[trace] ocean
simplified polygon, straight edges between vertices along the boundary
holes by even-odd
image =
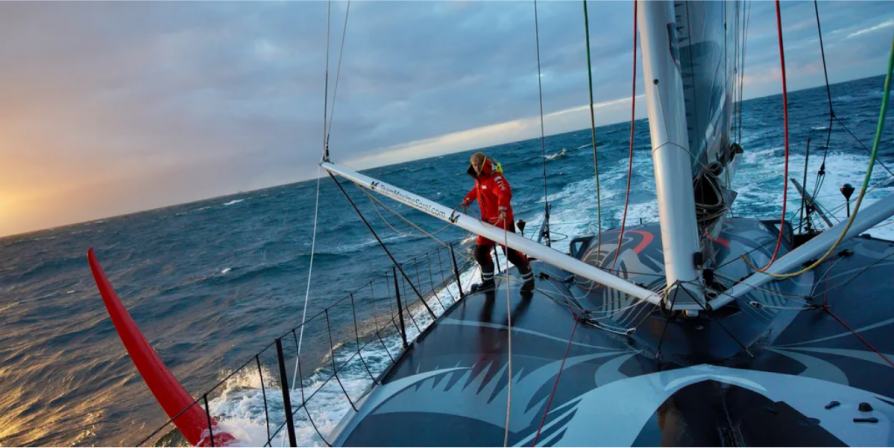
[[[132,364],[113,327],[90,274],[85,252],[92,246],[131,315],[159,355],[190,393],[198,396],[282,334],[300,324],[307,282],[317,181],[313,180],[0,239],[0,446],[39,445],[127,445],[137,443],[167,420]],[[308,316],[382,276],[391,266],[389,259],[330,178],[320,181],[320,206]],[[778,219],[781,212],[784,155],[781,94],[743,102],[742,161],[733,183],[738,195],[732,210],[733,215]],[[596,231],[597,207],[590,128],[545,138],[548,199],[555,247],[564,251],[572,237]],[[368,170],[364,173],[451,207],[458,205],[473,183],[465,173],[472,150]],[[514,192],[515,216],[529,222],[528,236],[544,217],[544,201],[540,139],[531,139],[484,149],[501,164]],[[790,176],[802,180],[806,140],[812,138],[807,183],[812,188],[822,160],[829,122],[825,86],[789,93],[790,131]],[[597,127],[604,229],[621,225],[628,159],[629,122]],[[836,121],[825,161],[826,178],[816,198],[840,220],[846,213],[839,187],[846,182],[860,188],[869,158],[866,150]],[[226,384],[228,394],[213,396],[212,412],[245,443],[264,444],[263,407],[258,407],[259,382],[237,376]],[[867,147],[871,147],[885,78],[873,77],[831,86],[835,114]],[[647,120],[635,121],[633,172],[628,223],[658,220]],[[346,190],[399,262],[439,248],[438,243],[426,237],[405,236],[385,225],[365,195],[344,180]],[[324,435],[351,406],[340,393],[320,393],[312,413]],[[387,199],[385,203],[429,232],[443,228],[442,222]],[[894,192],[889,173],[877,163],[871,183],[882,183],[867,195],[867,204]],[[351,307],[335,307],[329,314],[335,335],[353,332]],[[879,160],[894,169],[894,117],[887,120]],[[362,367],[340,373],[346,388],[356,393],[369,385]],[[472,241],[459,230],[450,227],[436,236],[444,241],[458,241],[457,252],[465,253]],[[319,348],[320,334],[314,333],[304,342],[321,354],[307,363],[318,368],[328,362],[328,347]],[[789,185],[787,217],[797,219],[801,196]],[[321,444],[314,429],[303,425],[298,431],[300,444]],[[891,219],[868,233],[894,240]],[[371,369],[381,371],[389,361],[384,352],[371,355]],[[267,376],[268,396],[278,391],[275,375]],[[404,232],[412,230],[391,216],[389,222]],[[463,279],[473,280],[474,267],[466,267]],[[393,336],[385,344],[400,347]],[[338,161],[338,148],[332,148],[333,160]]]

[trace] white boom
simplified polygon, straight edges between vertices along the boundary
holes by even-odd
[[[827,251],[838,238],[848,221],[842,221],[776,261],[765,273],[780,274],[792,272],[802,267],[803,263],[813,259]],[[894,193],[876,202],[859,212],[845,237],[847,239],[864,232],[894,214]],[[713,309],[717,309],[775,279],[774,277],[760,273],[754,273],[709,303]]]
[[[347,179],[363,187],[381,194],[442,220],[450,222],[457,226],[502,244],[505,238],[507,246],[518,251],[582,277],[656,305],[662,301],[661,297],[654,292],[553,249],[542,245],[511,232],[505,234],[504,230],[389,184],[377,180],[330,162],[324,162],[319,165],[329,172]]]

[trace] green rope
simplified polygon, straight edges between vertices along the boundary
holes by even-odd
[[[850,218],[838,239],[821,258],[797,272],[786,274],[766,274],[776,278],[790,278],[804,273],[814,268],[825,260],[837,247],[844,239],[847,233],[854,221],[857,215],[868,186],[877,156],[877,152],[884,126],[885,119],[889,98],[892,73],[894,70],[894,38],[892,38],[886,77],[880,114],[867,171],[862,186],[860,194],[857,200]]]
[[[593,99],[592,76],[588,19],[587,1],[583,0],[586,46],[589,86],[589,100],[591,124],[591,130],[593,149],[595,178],[597,193],[597,251],[601,250],[601,197],[598,164],[598,157],[597,144],[595,132],[595,123]]]

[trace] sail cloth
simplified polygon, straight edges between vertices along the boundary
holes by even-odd
[[[730,135],[732,119],[732,97],[736,80],[735,71],[739,2],[709,1],[684,1],[673,4],[676,18],[676,29],[679,45],[679,63],[683,82],[692,172],[696,177],[703,173],[711,163],[717,161],[725,166],[728,158],[724,156],[731,146]]]
[[[682,80],[690,158],[699,234],[716,233],[724,215],[736,197],[736,192],[730,188],[736,164],[734,160],[739,149],[730,139],[734,108],[733,99],[737,87],[738,39],[740,2],[708,1],[684,1],[674,3],[675,27],[668,26],[668,33],[676,33],[677,46],[671,48],[671,56],[679,69]],[[670,35],[670,42],[674,43],[674,36]]]

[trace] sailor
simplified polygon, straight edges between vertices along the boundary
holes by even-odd
[[[508,231],[515,233],[513,211],[510,203],[512,195],[510,186],[504,175],[500,164],[487,158],[485,154],[479,152],[472,155],[467,173],[475,179],[475,185],[467,195],[462,203],[462,207],[466,208],[477,199],[479,204],[482,221]],[[482,283],[479,288],[481,290],[493,288],[495,284],[494,277],[494,265],[490,254],[496,242],[479,235],[477,239],[477,246],[475,250],[475,257],[481,268]],[[534,288],[534,281],[532,269],[526,256],[516,250],[507,248],[501,244],[504,253],[510,262],[517,267],[523,281],[521,292],[531,292]]]

